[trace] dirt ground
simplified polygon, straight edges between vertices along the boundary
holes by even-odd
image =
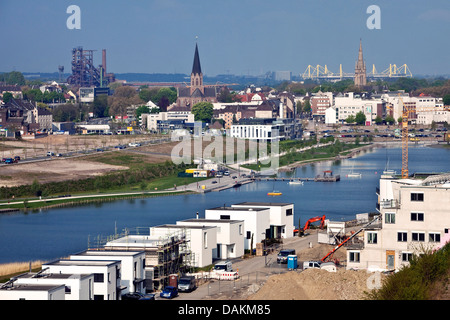
[[[338,268],[337,272],[329,272],[325,270],[315,269],[307,269],[300,272],[296,271],[289,271],[283,274],[275,275],[270,276],[264,285],[256,291],[257,288],[251,288],[244,298],[250,300],[360,300],[365,299],[365,292],[369,292],[374,283],[378,283],[383,281],[385,275],[378,273],[372,273],[362,270],[346,270],[343,268]],[[324,256],[330,250],[330,246],[326,245],[318,245],[313,248],[305,249],[297,253],[299,261],[310,260],[318,260]],[[343,260],[346,255],[346,249],[340,249],[333,258]]]

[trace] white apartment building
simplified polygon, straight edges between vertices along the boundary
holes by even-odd
[[[189,258],[191,266],[196,267],[204,267],[213,263],[213,256],[218,254],[213,253],[217,247],[217,230],[216,226],[210,225],[209,226],[203,225],[171,225],[167,224],[149,228],[151,236],[156,237],[167,238],[174,234],[178,234],[181,232],[185,235],[187,244],[186,249],[190,256]]]
[[[270,231],[266,235],[267,238],[286,238],[294,236],[294,203],[283,203],[261,202],[243,202],[241,203],[234,204],[230,207],[237,208],[269,208],[269,217]]]
[[[148,114],[141,114],[142,122],[147,124],[147,129],[151,131],[158,131],[158,121],[177,120],[182,120],[188,123],[193,123],[195,120],[195,116],[190,111],[184,110],[177,111],[171,111],[163,112]]]
[[[206,219],[200,218],[198,219],[189,219],[175,222],[177,225],[188,226],[205,226],[216,227],[217,231],[217,239],[216,248],[213,252],[213,259],[219,259],[224,260],[241,257],[244,253],[244,221],[240,220]]]
[[[421,110],[417,112],[417,124],[424,125],[431,125],[433,122],[438,123],[446,122],[450,124],[450,111],[445,109],[444,107],[432,107],[428,108],[421,108]]]
[[[32,285],[39,286],[64,286],[64,293],[63,300],[94,300],[94,274],[73,274],[51,273],[43,273],[39,272],[37,273],[26,273],[17,277],[14,283],[14,286]],[[32,297],[28,298],[32,300]]]
[[[353,92],[349,92],[344,95],[339,95],[334,98],[334,107],[337,113],[337,122],[343,122],[350,116],[356,116],[359,112],[363,112],[366,117],[366,125],[372,125],[375,119],[378,115],[382,117],[384,110],[384,102],[380,99],[364,99],[359,96],[356,96]]]
[[[68,257],[71,260],[87,260],[110,261],[120,261],[120,289],[120,294],[124,294],[130,292],[136,292],[145,293],[144,283],[145,277],[144,271],[145,267],[145,252],[141,251],[140,252],[130,251],[94,250],[88,250]]]
[[[244,249],[248,250],[256,248],[256,243],[260,242],[266,238],[266,234],[270,233],[270,208],[244,207],[228,207],[224,206],[222,207],[218,207],[205,210],[205,219],[241,220],[244,220]]]
[[[42,265],[43,274],[55,274],[59,273],[64,274],[94,274],[93,293],[94,300],[118,300],[120,296],[120,272],[121,264],[119,260],[113,261],[75,260],[59,260]]]
[[[65,300],[65,287],[64,285],[26,284],[15,285],[13,284],[4,285],[0,287],[0,300]]]
[[[232,125],[228,131],[228,136],[233,137],[231,138],[248,139],[269,142],[273,140],[285,140],[284,129],[285,124],[281,123],[276,123],[258,124],[240,124]]]
[[[449,239],[450,221],[450,173],[424,175],[420,177],[408,179],[403,179],[391,172],[384,172],[380,180],[380,187],[376,190],[379,197],[378,204],[382,222],[379,227],[373,227],[364,231],[364,243],[363,248],[347,247],[347,268],[375,270],[397,270],[408,263],[412,256],[419,254],[425,250],[435,249],[443,245],[444,239]]]

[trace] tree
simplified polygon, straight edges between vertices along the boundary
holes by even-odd
[[[443,98],[443,103],[445,106],[449,106],[450,104],[450,94],[446,94]]]
[[[4,92],[3,95],[3,101],[4,103],[8,103],[13,97],[12,93],[8,92]]]
[[[356,119],[355,120],[355,116],[351,115],[349,116],[345,119],[346,123],[350,124],[355,123]]]
[[[361,111],[357,113],[355,118],[355,122],[359,125],[364,125],[366,120],[366,118],[365,114]]]
[[[379,116],[378,115],[375,119],[375,123],[378,125],[382,124],[383,121],[381,117]]]
[[[199,102],[192,107],[191,111],[194,115],[195,117],[195,121],[210,122],[212,117],[213,117],[213,106],[211,103],[207,102]]]
[[[104,117],[108,116],[108,99],[107,95],[100,95],[94,98],[93,107],[93,112],[95,117]]]
[[[395,119],[390,115],[388,115],[387,117],[386,115],[385,122],[390,125],[394,123],[395,121]]]
[[[136,118],[139,119],[140,116],[144,113],[150,113],[150,110],[148,106],[144,105],[143,105],[141,106],[140,106],[136,109],[135,114],[136,114]]]

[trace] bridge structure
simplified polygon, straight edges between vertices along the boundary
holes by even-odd
[[[343,71],[342,65],[340,63],[339,72],[332,72],[325,64],[324,66],[318,65],[314,66],[312,65],[308,65],[304,72],[300,74],[300,78],[304,80],[310,79],[311,80],[323,80],[338,81],[346,79],[354,79],[354,73],[347,73]],[[405,64],[398,66],[395,64],[390,64],[389,67],[382,71],[383,72],[378,72],[374,64],[371,71],[367,75],[367,79],[381,79],[398,78],[405,77],[412,78],[412,74],[408,66]]]

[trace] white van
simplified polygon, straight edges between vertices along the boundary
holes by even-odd
[[[337,270],[336,271],[336,266],[334,262],[325,262],[320,265],[320,269],[327,270],[325,271],[332,272],[336,272]]]
[[[319,261],[305,261],[303,264],[303,269],[314,268],[320,268],[321,264],[321,262]]]
[[[220,262],[215,265],[213,270],[216,272],[229,272],[233,271],[232,268],[232,263],[229,261],[224,261]]]

